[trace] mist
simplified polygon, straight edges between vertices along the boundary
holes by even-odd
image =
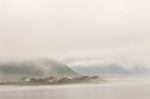
[[[72,68],[80,66],[85,67],[99,66],[100,68],[104,66],[110,66],[114,64],[125,70],[129,71],[136,67],[144,68],[144,69],[149,70],[150,60],[150,47],[148,43],[150,40],[150,27],[150,20],[149,5],[150,1],[146,0],[112,0],[114,1],[108,0],[103,1],[95,0],[75,0],[57,0],[53,1],[45,0],[25,0],[27,1],[19,0],[11,0],[13,1],[5,0],[6,1],[1,0],[0,4],[0,62],[6,62],[7,64],[10,62],[18,62],[28,60],[35,60],[43,58],[49,59],[52,58],[57,59],[63,62]],[[1,72],[11,72],[16,75],[20,74],[19,72],[26,74],[42,75],[46,75],[44,68],[34,66],[22,68],[24,67],[19,67],[20,65],[12,67],[6,65],[0,68]],[[11,71],[7,71],[9,67]]]
[[[91,56],[97,56],[101,57],[105,53],[112,57],[116,56],[117,57],[138,58],[145,63],[145,58],[147,60],[149,57],[150,51],[149,53],[150,48],[148,44],[150,36],[150,30],[149,26],[150,22],[149,16],[150,18],[149,10],[150,8],[148,4],[150,3],[148,0],[140,1],[142,0],[107,0],[103,1],[95,0],[86,0],[88,1],[80,0],[75,1],[71,0],[58,0],[54,1],[44,0],[25,0],[27,1],[19,0],[14,0],[10,1],[6,0],[4,1],[0,1],[0,51],[0,61],[15,61],[29,59],[48,58],[53,58],[62,59],[66,57],[77,57],[84,56],[82,57]],[[136,60],[139,61],[139,59]]]

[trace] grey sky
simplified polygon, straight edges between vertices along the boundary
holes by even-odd
[[[126,58],[128,60],[137,61],[141,61],[141,63],[150,64],[149,62],[150,48],[149,44],[150,40],[150,0],[1,0],[0,3],[0,59],[1,61],[30,59],[48,57],[54,58],[61,59],[68,57],[99,57],[103,58],[107,57],[111,58],[118,57]]]

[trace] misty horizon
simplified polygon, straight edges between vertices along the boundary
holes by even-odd
[[[150,0],[0,0],[0,99],[150,99],[150,44],[149,46],[150,38]]]
[[[23,1],[21,0],[16,0],[10,1],[6,0],[4,1],[0,1],[0,28],[0,61],[4,62],[15,61],[21,61],[33,59],[46,58],[54,58],[60,60],[64,60],[78,58],[94,58],[92,59],[98,58],[102,61],[106,62],[117,61],[124,63],[131,64],[141,64],[145,66],[149,67],[150,63],[149,61],[150,55],[150,48],[148,44],[150,36],[150,30],[149,26],[150,22],[149,5],[150,2],[146,0],[143,1],[139,0],[119,0],[121,1],[115,0],[111,1],[109,0],[101,1],[97,0],[91,1],[90,0],[86,1],[80,0],[72,1],[65,0],[63,1],[59,0],[55,1],[43,0],[44,1],[30,0]]]

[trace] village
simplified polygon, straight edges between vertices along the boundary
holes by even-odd
[[[50,85],[65,84],[70,84],[81,83],[96,82],[100,81],[104,81],[103,79],[98,76],[84,76],[71,78],[69,77],[65,77],[59,78],[52,76],[48,76],[50,77],[42,78],[33,78],[23,77],[17,81],[13,81],[1,82],[0,84],[3,85]]]

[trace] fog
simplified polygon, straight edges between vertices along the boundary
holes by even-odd
[[[28,59],[49,58],[55,58],[61,60],[75,59],[77,58],[81,59],[89,57],[93,59],[101,60],[103,64],[109,62],[111,63],[118,62],[122,64],[133,65],[139,64],[143,66],[149,67],[150,63],[149,60],[150,56],[150,47],[148,42],[150,42],[150,27],[150,20],[149,5],[150,1],[146,0],[85,0],[57,0],[53,1],[45,0],[1,0],[0,3],[0,61],[20,61]]]

